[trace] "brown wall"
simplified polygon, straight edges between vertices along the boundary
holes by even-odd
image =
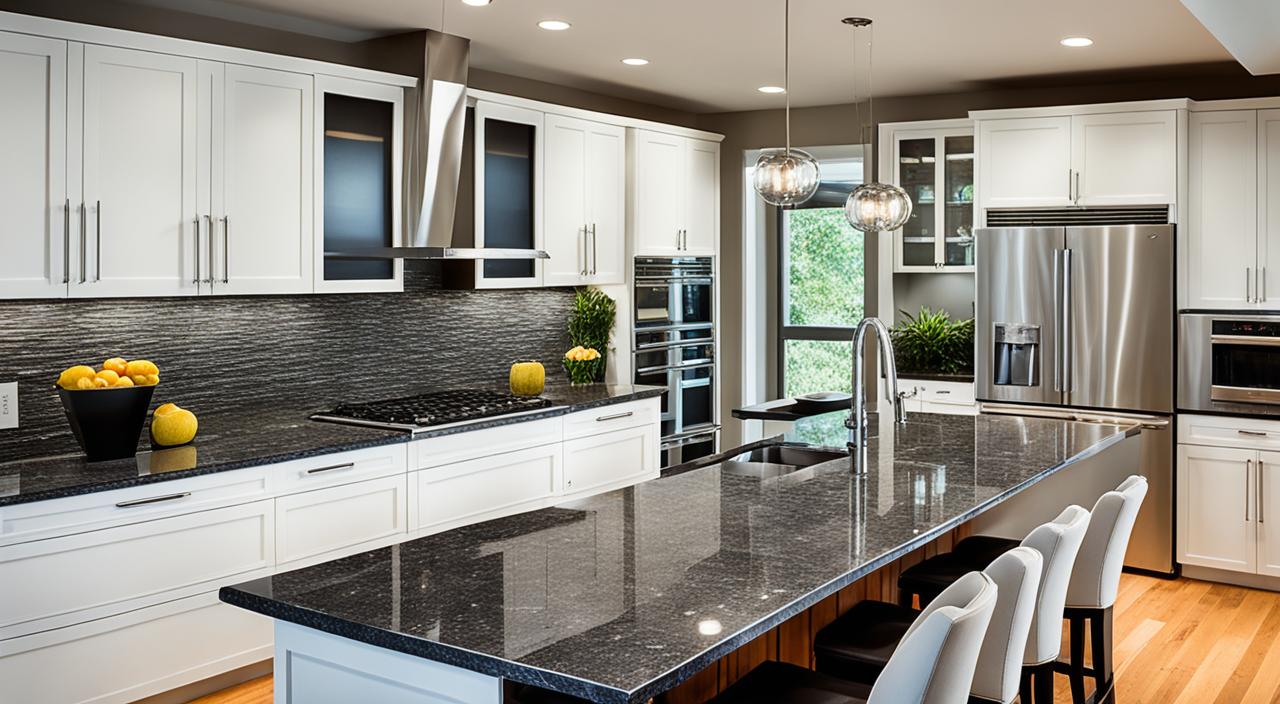
[[[876,123],[967,117],[968,110],[1097,103],[1183,97],[1203,100],[1280,95],[1280,76],[1251,77],[1237,63],[1176,67],[1150,71],[1051,77],[1001,82],[980,90],[961,93],[879,99],[874,103]],[[742,231],[743,153],[748,150],[781,145],[785,124],[781,110],[699,114],[696,127],[723,134],[721,174],[721,291],[742,291]],[[728,302],[721,309],[721,397],[725,426],[722,442],[729,447],[738,441],[740,429],[727,411],[741,405],[741,308]],[[856,144],[858,132],[853,103],[792,110],[792,143],[798,146]],[[865,280],[868,310],[874,310],[877,273],[869,268]],[[876,261],[874,240],[868,239],[867,263]],[[861,119],[868,119],[864,103]]]

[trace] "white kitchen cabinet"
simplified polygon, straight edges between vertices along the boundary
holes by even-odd
[[[883,126],[890,132],[882,142],[891,156],[891,164],[881,170],[882,177],[907,191],[913,202],[913,213],[903,227],[894,232],[894,271],[903,273],[972,272],[974,265],[974,200],[975,180],[974,138],[972,124],[956,125],[954,121],[946,121],[934,127],[923,125],[910,129],[900,129],[895,125]]]
[[[1178,449],[1178,519],[1177,552],[1179,561],[1185,564],[1241,572],[1255,572],[1257,564],[1257,530],[1253,488],[1257,452],[1246,449],[1180,445]]]
[[[562,483],[562,445],[558,441],[551,444],[418,471],[410,474],[410,531],[420,534],[438,532],[460,526],[544,507]]]
[[[1280,110],[1262,110],[1257,112],[1257,201],[1258,207],[1257,230],[1258,241],[1255,304],[1265,308],[1275,308],[1280,301],[1280,278],[1275,278],[1268,287],[1268,277],[1280,277]]]
[[[543,249],[544,125],[545,113],[536,110],[486,101],[477,101],[474,110],[474,166],[475,180],[474,243],[476,248]],[[474,288],[481,289],[537,287],[542,285],[542,260],[524,259],[490,259],[474,261]]]
[[[407,490],[406,475],[401,474],[282,497],[276,500],[276,533],[275,560],[279,566],[355,549],[361,546],[371,547],[406,533]]]
[[[657,476],[659,471],[659,441],[657,428],[653,423],[637,427],[566,441],[564,447],[563,495],[567,498],[584,496],[634,484]]]
[[[212,208],[201,211],[206,256],[202,256],[202,276],[215,294],[272,294],[311,293],[312,287],[314,233],[313,228],[313,127],[314,109],[312,76],[247,66],[226,65],[222,106],[215,105],[215,125],[222,124],[223,134],[214,136],[212,194]]]
[[[1280,517],[1280,482],[1280,452],[1259,452],[1256,468],[1257,554],[1257,573],[1264,575],[1280,577]]]
[[[658,256],[715,255],[719,221],[719,143],[634,128],[631,137],[631,184],[630,213],[636,254]]]
[[[1075,115],[1071,118],[1072,132],[1071,138],[1075,204],[1086,207],[1135,205],[1172,204],[1177,203],[1177,112],[1172,110],[1147,111]]]
[[[1255,295],[1254,271],[1258,260],[1259,175],[1265,172],[1259,168],[1258,136],[1259,130],[1257,111],[1194,112],[1189,117],[1189,196],[1186,268],[1188,305],[1192,308],[1252,308]]]
[[[201,129],[197,108],[197,59],[97,45],[83,46],[83,81],[71,87],[83,89],[83,205],[78,209],[81,255],[85,267],[69,290],[72,297],[171,296],[194,295],[199,292],[197,268],[197,131]]]
[[[72,272],[71,206],[67,192],[66,150],[67,146],[67,42],[60,40],[0,32],[0,125],[0,154],[4,155],[0,168],[0,213],[4,213],[4,256],[0,258],[0,298],[65,297]]]
[[[1071,118],[1067,116],[1037,117],[982,120],[978,121],[978,196],[983,208],[1059,207],[1073,205],[1073,177],[1071,159]]]
[[[983,208],[1151,205],[1177,204],[1177,110],[1152,110],[978,119],[978,195]]]
[[[547,286],[565,286],[591,284],[620,284],[624,282],[625,224],[625,128],[553,114],[547,114],[544,125],[544,246],[551,258],[543,263],[543,284]]]

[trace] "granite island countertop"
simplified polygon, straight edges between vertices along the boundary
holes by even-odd
[[[288,622],[490,675],[612,704],[638,703],[670,689],[714,661],[845,586],[1057,472],[1138,432],[1132,427],[1002,415],[954,416],[913,414],[902,428],[874,417],[882,436],[871,439],[868,473],[854,477],[847,456],[799,469],[720,456],[704,466],[690,465],[638,485],[547,509],[501,518],[220,590],[223,601]],[[842,449],[847,439],[843,411],[798,421],[795,430],[781,440]]]
[[[152,450],[144,426],[137,456],[121,460],[89,463],[72,440],[63,454],[0,460],[0,506],[73,496],[336,453],[451,434],[563,415],[581,410],[662,395],[665,387],[595,384],[581,386],[548,385],[542,395],[554,405],[532,413],[486,418],[474,422],[424,430],[415,434],[309,420],[310,415],[322,409],[274,404],[201,415],[198,438],[186,446]]]

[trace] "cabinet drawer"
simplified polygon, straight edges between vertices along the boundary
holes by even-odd
[[[270,618],[219,602],[215,592],[206,593],[79,625],[0,642],[0,677],[6,702],[28,704],[126,704],[272,657],[273,623]]]
[[[406,443],[395,444],[326,455],[283,463],[267,467],[273,476],[279,477],[279,494],[290,494],[380,477],[406,473],[408,453]]]
[[[552,445],[534,448],[421,471],[411,475],[411,529],[419,531],[438,531],[542,507],[550,501],[561,482],[562,449],[560,442]]]
[[[564,436],[565,440],[594,435],[615,430],[647,425],[658,425],[660,413],[658,399],[654,398],[604,406],[570,414],[564,417]]]
[[[973,405],[975,401],[974,385],[970,383],[931,381],[910,382],[918,389],[918,398],[925,403],[936,403],[952,405]]]
[[[266,498],[271,494],[270,479],[266,468],[259,467],[225,472],[116,490],[9,506],[0,508],[0,545],[31,541],[140,522]]]
[[[1178,442],[1182,444],[1205,445],[1266,450],[1280,449],[1280,421],[1271,421],[1246,418],[1181,414],[1178,418]]]
[[[409,465],[412,470],[441,466],[541,445],[561,442],[563,430],[562,417],[552,417],[479,430],[470,430],[442,436],[413,441],[409,446]]]
[[[397,475],[283,497],[276,500],[276,561],[278,565],[346,549],[404,533],[406,529],[406,475]]]
[[[110,615],[215,588],[232,577],[251,578],[274,564],[273,501],[266,500],[242,505],[0,548],[0,639],[8,638]]]
[[[626,486],[658,475],[658,461],[659,445],[657,431],[653,426],[644,426],[567,441],[564,445],[564,496],[574,498]]]

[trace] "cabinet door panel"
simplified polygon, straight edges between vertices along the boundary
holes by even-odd
[[[586,184],[586,219],[591,228],[591,282],[597,284],[622,284],[625,280],[625,129],[599,123],[591,123],[587,136],[586,169],[588,176]]]
[[[542,507],[556,492],[561,479],[562,446],[558,443],[424,470],[409,475],[414,487],[409,501],[417,505],[412,513],[410,530],[435,532]]]
[[[568,441],[564,445],[564,484],[563,493],[567,496],[582,496],[632,484],[656,476],[658,469],[658,437],[655,425],[650,425]]]
[[[191,58],[91,45],[84,48],[84,110],[83,169],[86,260],[85,283],[71,285],[72,296],[194,295],[198,292],[195,269],[197,82],[197,61]]]
[[[0,192],[0,213],[4,213],[4,256],[0,257],[0,298],[65,297],[70,273],[66,172],[67,86],[67,44],[63,41],[0,32],[0,121]]]
[[[544,190],[544,244],[550,258],[543,263],[543,284],[550,286],[576,285],[583,282],[587,275],[588,265],[587,236],[584,232],[587,223],[586,202],[588,182],[587,156],[590,122],[548,114],[545,119]]]
[[[665,134],[636,130],[634,134],[635,163],[633,216],[635,224],[635,248],[638,255],[672,256],[679,253],[680,232],[684,226],[685,180],[682,175],[685,161],[685,146],[683,138]]]
[[[719,209],[719,147],[717,143],[691,139],[686,141],[686,156],[685,219],[684,226],[686,231],[684,255],[714,255]]]
[[[1280,300],[1280,110],[1267,110],[1257,112],[1258,141],[1257,145],[1258,177],[1258,244],[1257,248],[1259,281],[1257,285],[1256,296],[1260,304],[1266,307],[1274,307]]]
[[[1071,117],[1066,117],[983,120],[979,122],[978,167],[980,183],[978,194],[984,207],[995,208],[1071,205]]]
[[[1260,575],[1280,576],[1280,512],[1280,452],[1260,452],[1256,468],[1257,524],[1257,570]]]
[[[1073,167],[1079,176],[1076,198],[1080,206],[1094,206],[1171,204],[1177,202],[1177,143],[1176,110],[1108,114],[1080,115],[1072,117],[1072,135]]]
[[[1192,308],[1242,308],[1252,306],[1249,282],[1257,260],[1258,209],[1257,158],[1257,113],[1253,111],[1225,111],[1221,112],[1198,112],[1190,114],[1189,155],[1189,195],[1187,248],[1188,302]]]
[[[350,555],[353,547],[403,534],[406,529],[406,476],[398,475],[283,497],[276,501],[277,540],[275,550],[277,565],[338,552]]]
[[[1253,482],[1253,468],[1257,454],[1251,450],[1180,445],[1178,449],[1178,525],[1177,546],[1178,560],[1186,564],[1243,572],[1254,572],[1257,563]]]
[[[229,64],[226,69],[224,118],[225,194],[222,216],[212,229],[213,242],[210,272],[215,293],[308,293],[312,291],[313,222],[313,117],[312,76]]]

